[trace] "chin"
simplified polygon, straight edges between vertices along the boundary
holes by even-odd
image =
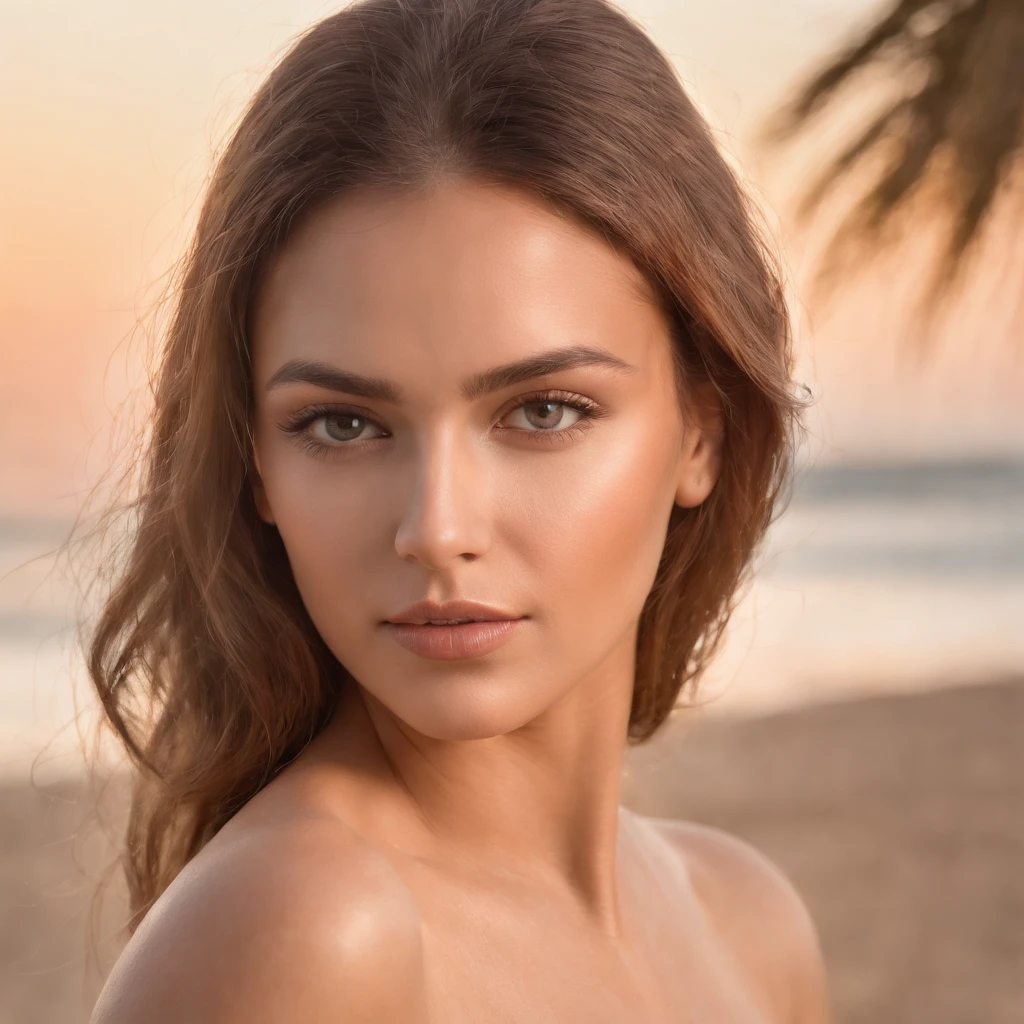
[[[525,691],[521,682],[493,677],[489,679],[469,674],[453,673],[431,678],[405,679],[402,683],[386,687],[364,687],[400,721],[422,735],[436,740],[459,741],[485,739],[513,732],[532,721],[558,698],[553,692],[545,702],[543,693]]]

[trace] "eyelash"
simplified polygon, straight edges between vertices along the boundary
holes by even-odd
[[[569,392],[554,390],[526,396],[502,414],[501,419],[525,406],[547,402],[557,403],[582,414],[576,422],[565,428],[546,430],[524,430],[520,428],[502,428],[530,435],[542,435],[537,440],[542,444],[554,445],[561,444],[581,435],[592,425],[592,421],[602,414],[597,403],[580,395]],[[315,440],[307,431],[309,426],[324,417],[352,415],[384,430],[381,424],[360,410],[321,404],[308,407],[283,425],[285,433],[295,436],[301,447],[314,457],[326,459],[344,450],[368,443],[359,441],[341,442],[330,445]]]

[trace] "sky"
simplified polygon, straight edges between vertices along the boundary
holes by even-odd
[[[211,159],[241,108],[296,34],[341,5],[303,0],[0,0],[0,621],[0,750],[14,751],[17,739],[30,757],[72,716],[68,679],[80,670],[63,646],[64,583],[45,558],[22,561],[44,543],[58,543],[92,485],[137,425],[122,405],[144,386],[146,345],[159,340],[134,329],[158,294],[195,221]],[[843,124],[841,115],[786,160],[772,161],[752,143],[761,121],[823,57],[880,8],[874,0],[620,0],[665,51],[776,230],[793,297],[800,380],[810,385],[816,401],[808,416],[807,457],[820,463],[1024,455],[1024,345],[1012,341],[1024,331],[1006,312],[1020,301],[1024,268],[992,265],[924,361],[906,343],[906,253],[881,262],[830,315],[810,302],[802,281],[815,240],[798,232],[786,204]],[[827,505],[786,514],[777,541],[783,556],[850,550],[868,560],[851,576],[763,574],[735,617],[730,640],[709,680],[710,688],[731,686],[719,708],[770,708],[790,702],[981,678],[1020,668],[1022,657],[1018,498],[976,496],[965,489],[960,502]],[[870,558],[880,553],[922,556],[967,552],[965,575],[871,575]]]
[[[296,33],[341,5],[310,0],[90,0],[0,0],[0,434],[0,512],[70,512],[109,460],[112,418],[127,394],[143,380],[142,340],[132,328],[155,298],[173,258],[188,239],[214,149],[221,144],[233,118]],[[915,363],[896,342],[904,329],[892,311],[893,279],[881,273],[847,312],[824,324],[797,298],[802,375],[819,397],[811,425],[814,458],[824,460],[1024,452],[1024,424],[1017,407],[1024,388],[1024,360],[999,338],[1010,330],[990,306],[971,310],[927,364]],[[791,244],[782,198],[801,168],[768,169],[749,142],[762,117],[810,67],[877,8],[877,0],[626,0],[621,5],[636,16],[679,68],[688,90],[710,119],[722,146],[742,165],[759,197],[779,222],[786,255],[799,265],[799,246]]]

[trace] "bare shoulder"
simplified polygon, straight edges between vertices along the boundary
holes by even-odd
[[[152,1024],[188,1021],[197,1024],[282,1024],[286,1022],[418,1022],[424,1019],[419,915],[411,894],[389,860],[340,822],[313,816],[225,829],[188,864],[150,910],[119,958],[94,1009],[90,1024],[125,1024],[144,1020]]]
[[[773,861],[750,844],[716,827],[673,819],[643,818],[679,852],[688,878],[707,919],[772,1012],[772,1024],[827,1024],[830,1018],[826,976],[816,929],[805,905],[793,885]]]

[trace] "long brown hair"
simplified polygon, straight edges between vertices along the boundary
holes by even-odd
[[[593,227],[637,264],[672,317],[681,395],[694,380],[712,381],[725,409],[721,476],[703,505],[673,510],[657,578],[642,613],[628,743],[644,742],[665,721],[685,686],[692,690],[716,648],[754,554],[788,481],[800,404],[792,388],[789,322],[778,271],[738,183],[666,58],[639,26],[606,0],[361,0],[303,32],[250,100],[214,167],[191,242],[176,271],[173,312],[151,385],[153,403],[132,500],[108,514],[130,513],[124,557],[83,640],[88,668],[105,713],[136,766],[123,858],[132,910],[131,930],[190,858],[319,731],[351,678],[319,636],[300,600],[280,536],[257,516],[252,489],[252,387],[247,318],[262,275],[300,218],[353,187],[423,188],[461,175],[524,187]]]

